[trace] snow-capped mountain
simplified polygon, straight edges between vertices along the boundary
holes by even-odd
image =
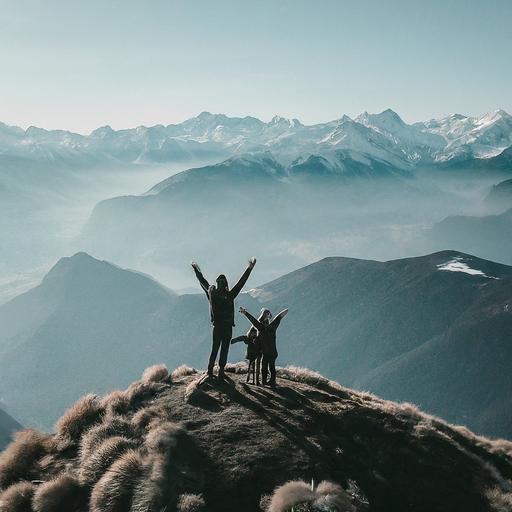
[[[85,136],[65,131],[52,131],[31,127],[25,130],[0,123],[0,155],[21,157],[38,160],[86,163],[113,160],[134,163],[186,162],[206,159],[220,161],[235,154],[270,152],[283,165],[289,165],[312,154],[332,162],[332,151],[345,150],[355,160],[367,158],[386,163],[404,171],[425,164],[440,163],[457,160],[482,159],[495,156],[512,145],[512,116],[501,110],[478,117],[468,117],[457,114],[444,118],[408,125],[394,112],[389,109],[379,114],[363,113],[354,120],[347,116],[325,123],[306,126],[295,119],[289,120],[276,116],[267,124],[253,117],[235,118],[204,112],[198,116],[176,125],[144,127],[115,131],[109,126],[102,127]]]

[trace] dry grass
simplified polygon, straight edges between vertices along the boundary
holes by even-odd
[[[57,435],[65,440],[69,440],[74,443],[78,443],[83,434],[87,430],[93,425],[98,423],[102,420],[102,416],[105,411],[103,407],[96,400],[97,396],[92,394],[88,394],[70,407],[56,423],[55,428]]]
[[[64,474],[53,480],[44,483],[38,487],[34,495],[32,506],[34,512],[75,512],[87,510],[87,490],[82,487],[77,479],[73,474]]]
[[[206,510],[205,502],[202,495],[194,494],[184,494],[179,497],[177,509],[177,512],[202,512]]]
[[[195,380],[191,382],[190,383],[185,390],[184,397],[186,401],[188,401],[192,395],[198,391],[200,391],[199,390],[198,386],[200,381],[199,380]]]
[[[131,384],[126,391],[126,396],[129,402],[132,407],[140,406],[143,402],[153,397],[169,385],[162,382],[144,381],[139,381]]]
[[[97,448],[97,447],[107,439],[116,436],[120,436],[131,439],[135,439],[138,437],[134,427],[130,421],[122,417],[109,415],[105,415],[102,423],[94,426],[82,436],[79,453],[82,462],[90,456]]]
[[[296,505],[305,502],[312,502],[317,496],[315,492],[311,489],[311,485],[303,481],[290,481],[275,490],[269,505],[268,512],[286,512]]]
[[[355,512],[356,510],[352,504],[349,497],[342,487],[331,482],[323,481],[313,490],[312,485],[302,481],[291,481],[276,489],[270,500],[266,500],[268,512],[288,512],[292,510],[335,512]]]
[[[185,365],[182,365],[176,369],[171,373],[171,377],[173,380],[176,379],[198,373],[196,369],[192,367],[190,367],[184,364]]]
[[[169,378],[169,373],[167,368],[165,364],[159,364],[161,365],[156,365],[149,367],[143,372],[142,379],[143,382],[160,382],[165,381]]]
[[[139,443],[134,440],[119,436],[111,437],[105,440],[98,446],[96,450],[83,460],[80,472],[80,479],[82,483],[92,486],[97,482],[110,466],[125,453],[129,450],[134,450],[139,447]]]
[[[103,396],[99,402],[100,406],[104,408],[107,414],[117,414],[119,415],[128,413],[132,408],[130,401],[127,396],[125,392],[120,390],[115,390],[104,396]]]
[[[338,394],[342,393],[342,395],[347,396],[348,390],[337,383],[324,377],[320,374],[306,368],[290,365],[284,368],[277,366],[277,377],[294,382],[303,383],[326,391],[335,392]]]
[[[318,497],[312,504],[313,509],[324,510],[331,510],[341,512],[355,512],[356,510],[352,504],[347,494],[341,486],[327,481],[323,481],[317,486],[316,491]]]
[[[175,510],[177,497],[173,483],[169,478],[168,471],[168,462],[165,457],[159,455],[147,458],[147,477],[139,482],[134,491],[132,506],[132,511],[158,511]]]
[[[233,364],[231,363],[226,364],[225,369],[226,372],[237,374],[247,374],[248,370],[248,366],[246,362],[242,361]]]
[[[142,477],[144,476],[145,469],[143,457],[139,451],[131,450],[123,455],[108,469],[92,490],[90,504],[90,512],[126,512],[132,510],[131,507],[134,490]]]
[[[143,409],[134,414],[131,420],[131,423],[137,432],[140,433],[145,431],[151,428],[152,424],[160,422],[169,420],[171,415],[170,411],[166,408],[161,406],[151,406]]]
[[[21,482],[11,486],[6,490],[0,494],[0,512],[33,512],[31,504],[36,488],[31,482]]]
[[[10,485],[21,480],[30,480],[39,478],[39,473],[38,460],[45,455],[49,450],[55,446],[52,436],[40,432],[34,429],[25,429],[14,434],[14,440],[0,456],[0,488],[4,489]]]
[[[153,453],[168,454],[173,447],[177,445],[177,436],[184,432],[184,429],[178,424],[167,422],[162,422],[154,425],[154,427],[149,432],[146,437],[144,445],[149,453]]]
[[[487,495],[488,498],[493,511],[500,512],[508,512],[512,511],[512,493],[503,491],[502,489],[496,487],[490,490]]]

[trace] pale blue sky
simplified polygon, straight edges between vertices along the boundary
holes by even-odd
[[[267,122],[275,115],[297,119],[306,124],[329,121],[346,114],[353,118],[364,111],[375,113],[392,107],[408,124],[453,113],[479,115],[501,108],[512,114],[512,0],[218,0],[0,0],[0,121],[25,128],[34,125],[49,129],[66,129],[85,134],[106,123],[117,129],[145,125],[179,123],[204,111],[242,117],[250,114]]]

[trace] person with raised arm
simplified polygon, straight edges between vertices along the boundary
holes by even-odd
[[[247,281],[252,270],[256,263],[256,258],[251,258],[245,271],[234,286],[229,290],[227,278],[223,273],[219,275],[216,280],[216,286],[210,285],[203,275],[201,270],[197,263],[192,260],[191,265],[200,284],[208,299],[210,308],[210,317],[213,325],[212,340],[212,347],[208,364],[208,376],[213,378],[213,371],[218,352],[220,347],[219,366],[219,378],[224,379],[224,370],[227,360],[230,342],[234,325],[234,300],[240,292]]]
[[[275,362],[278,356],[276,341],[276,331],[279,326],[281,321],[287,314],[289,310],[288,308],[282,311],[271,320],[272,316],[271,312],[265,308],[260,312],[260,320],[251,315],[245,307],[240,307],[238,311],[246,316],[252,324],[258,331],[260,349],[263,355],[262,362],[262,383],[266,386],[268,373],[270,368],[270,386],[274,388],[276,385],[276,371]]]

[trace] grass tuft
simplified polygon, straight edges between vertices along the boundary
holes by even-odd
[[[134,427],[130,421],[124,418],[117,416],[106,415],[103,422],[92,427],[88,432],[83,435],[80,446],[79,452],[81,463],[85,460],[106,440],[110,438],[120,436],[134,440],[138,437]]]
[[[133,415],[131,422],[135,430],[139,433],[143,432],[151,428],[151,426],[162,421],[166,421],[170,419],[171,413],[168,408],[160,406],[150,406],[142,409]]]
[[[110,467],[96,484],[92,490],[90,502],[90,512],[124,512],[134,510],[131,508],[134,490],[145,472],[144,460],[141,454],[138,450],[130,450],[123,455]]]
[[[145,401],[152,398],[164,389],[168,385],[162,382],[144,381],[139,381],[131,384],[126,391],[126,396],[131,406],[135,407],[141,405]]]
[[[248,368],[248,364],[244,361],[240,361],[234,364],[230,363],[226,364],[225,369],[226,372],[237,374],[247,374]]]
[[[157,511],[176,510],[177,495],[175,491],[175,484],[169,476],[168,463],[165,456],[159,455],[148,458],[147,473],[147,478],[139,482],[134,491],[132,506],[132,511]]]
[[[0,456],[0,489],[5,489],[10,485],[18,482],[21,480],[31,480],[39,478],[39,471],[38,462],[40,458],[47,454],[49,450],[55,446],[52,436],[40,432],[34,429],[28,428],[14,434],[13,441]]]
[[[33,512],[32,505],[32,499],[35,492],[36,488],[31,482],[24,481],[13,485],[0,494],[0,512]]]
[[[132,405],[131,407],[130,401],[125,392],[120,390],[115,390],[102,397],[99,402],[100,406],[104,408],[107,414],[114,414],[119,415],[126,414],[132,410]]]
[[[143,382],[160,382],[165,381],[169,377],[169,373],[167,368],[165,364],[159,364],[161,365],[156,365],[149,367],[143,372],[142,379]]]
[[[287,512],[293,507],[304,502],[311,502],[317,497],[316,493],[311,489],[311,485],[303,481],[296,480],[288,482],[275,490],[269,505],[268,512]]]
[[[56,423],[55,428],[57,435],[62,439],[71,441],[73,443],[78,443],[85,431],[95,424],[101,422],[103,413],[105,412],[104,408],[96,401],[97,395],[89,394],[79,400],[65,412],[61,418]]]
[[[129,450],[134,450],[139,447],[139,443],[134,440],[119,436],[115,436],[105,440],[86,458],[82,462],[80,474],[80,479],[83,484],[92,486],[96,483],[111,465],[125,453]]]
[[[184,494],[179,497],[177,509],[177,512],[202,512],[206,510],[206,507],[204,499],[202,495],[194,494]]]
[[[331,482],[324,481],[319,484],[316,489],[312,489],[312,485],[302,481],[291,481],[276,489],[270,500],[266,497],[262,497],[262,504],[265,504],[267,512],[288,512],[294,510],[336,512],[355,512],[356,510],[349,497],[342,487]]]
[[[173,380],[176,379],[190,375],[192,375],[198,373],[196,369],[192,367],[190,367],[184,364],[185,365],[182,365],[176,369],[171,373],[171,377]]]
[[[145,441],[145,446],[149,453],[153,453],[168,454],[173,447],[177,445],[177,436],[184,432],[183,428],[181,426],[174,423],[166,422],[157,423],[150,431],[147,435]]]
[[[34,512],[75,512],[87,510],[88,490],[81,486],[78,480],[74,475],[67,473],[60,476],[53,480],[46,482],[39,486],[35,492],[32,505]]]

